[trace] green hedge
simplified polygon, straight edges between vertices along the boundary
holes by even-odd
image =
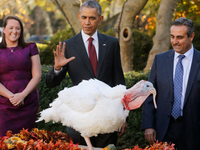
[[[134,29],[132,30],[132,34],[134,41],[134,47],[133,54],[134,52],[133,59],[133,70],[138,71],[139,71],[143,70],[146,66],[147,61],[149,53],[153,45],[152,37],[150,37],[147,33],[143,32],[142,32],[139,30]]]
[[[39,49],[41,64],[47,65],[52,64],[53,60],[54,60],[53,51],[57,50],[56,49],[56,46],[61,42],[70,38],[75,35],[72,33],[74,32],[70,29],[67,29],[65,30],[58,30],[56,34],[54,34],[54,35],[49,41],[45,43],[47,46],[48,47],[40,48],[38,46]]]
[[[130,148],[131,148],[138,144],[141,147],[145,147],[147,144],[144,139],[144,134],[142,130],[141,132],[141,126],[142,108],[138,108],[140,109],[132,110],[129,115],[128,128],[128,129],[125,135],[121,136],[118,141],[117,149]],[[49,107],[49,103],[51,103],[56,97],[57,99],[57,93],[65,87],[70,87],[71,85],[71,81],[68,75],[66,75],[66,77],[59,86],[58,86],[54,88],[47,88],[45,82],[45,76],[51,66],[43,65],[42,66],[42,77],[38,87],[40,99],[40,104],[39,111],[40,111]],[[132,72],[125,73],[125,79],[127,88],[131,87],[140,80],[147,80],[148,76],[148,72],[147,74],[132,71]],[[53,124],[52,122],[46,123],[45,124],[43,120],[42,122],[40,122],[36,123],[36,127],[40,129],[44,129],[50,131],[61,131],[66,133],[66,127],[64,127],[59,123]]]

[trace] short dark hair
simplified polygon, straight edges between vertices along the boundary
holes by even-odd
[[[3,22],[3,27],[5,28],[7,25],[8,20],[11,19],[17,20],[19,23],[21,28],[21,32],[20,36],[18,40],[18,45],[22,47],[23,48],[29,45],[29,43],[25,42],[24,37],[24,35],[22,34],[24,34],[22,21],[21,21],[19,17],[13,15],[10,15],[6,16]],[[3,35],[2,40],[0,44],[0,48],[6,48],[7,47],[6,38],[5,40],[5,35],[3,32]]]
[[[92,8],[96,8],[97,10],[98,15],[101,16],[102,12],[102,9],[99,3],[93,0],[87,0],[89,1],[85,1],[81,6],[79,12],[80,13],[82,9],[82,7]]]
[[[194,31],[194,24],[192,20],[182,17],[179,18],[174,21],[173,21],[171,26],[175,25],[173,26],[179,26],[183,25],[187,26],[188,29],[187,34],[189,38]]]

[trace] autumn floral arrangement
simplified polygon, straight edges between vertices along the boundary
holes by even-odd
[[[164,143],[162,142],[158,142],[157,140],[157,142],[150,146],[148,146],[144,149],[143,149],[138,146],[133,147],[135,148],[129,149],[123,149],[126,150],[175,150],[174,145],[176,144],[169,144],[165,142]]]
[[[122,149],[125,150],[175,150],[174,145],[175,144],[167,144],[166,142],[162,143],[164,142],[158,142],[157,140],[157,142],[150,146],[148,146],[144,149],[140,148],[138,145],[133,148],[129,149],[128,148],[126,149]],[[109,145],[103,149],[101,150],[116,150],[116,149],[114,145]]]
[[[0,150],[10,150],[8,149],[17,150],[83,150],[83,149],[78,147],[78,144],[73,144],[73,142],[71,138],[66,134],[59,131],[53,132],[49,131],[48,133],[46,130],[39,130],[36,128],[34,128],[30,131],[24,129],[19,132],[21,133],[16,134],[12,134],[12,131],[7,131],[6,136],[2,137],[0,137]]]
[[[60,131],[53,132],[51,131],[47,132],[46,130],[40,130],[36,128],[34,128],[30,131],[24,129],[19,132],[21,133],[16,134],[12,134],[12,131],[7,131],[6,136],[2,137],[0,137],[0,150],[10,150],[8,149],[17,150],[86,150],[79,147],[78,148],[78,144],[73,144],[72,138],[67,135],[67,134]],[[174,145],[175,144],[167,144],[166,142],[162,143],[157,141],[157,142],[150,146],[148,146],[144,149],[143,149],[138,146],[133,147],[135,148],[129,149],[123,149],[126,150],[175,150]],[[108,146],[101,150],[109,150],[113,149],[113,147]]]

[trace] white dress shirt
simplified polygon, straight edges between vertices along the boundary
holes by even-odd
[[[182,90],[181,105],[181,115],[183,115],[183,107],[185,96],[187,85],[190,71],[193,58],[194,51],[193,44],[190,50],[188,50],[185,54],[184,52],[185,57],[182,59],[183,71],[183,81]],[[180,54],[176,52],[175,51],[174,62],[173,78],[175,77],[175,73],[176,65],[179,59],[178,57]]]

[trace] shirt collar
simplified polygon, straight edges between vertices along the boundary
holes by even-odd
[[[86,43],[90,36],[84,33],[82,29],[81,32],[84,43]],[[91,37],[94,37],[92,38],[96,41],[98,41],[98,37],[97,30],[96,31]]]
[[[190,50],[188,50],[185,54],[184,52],[185,57],[189,59],[190,60],[192,60],[194,51],[193,44]],[[177,59],[180,54],[176,52],[175,53],[175,59]]]

